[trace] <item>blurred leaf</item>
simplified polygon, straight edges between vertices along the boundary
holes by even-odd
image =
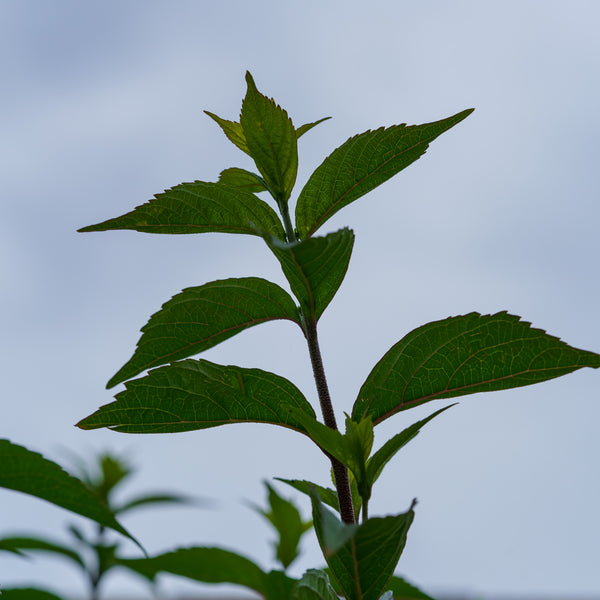
[[[339,513],[339,505],[336,491],[332,489],[324,487],[306,480],[300,480],[280,478],[276,477],[275,479],[289,485],[300,492],[306,494],[310,499],[312,487],[318,494],[321,501],[331,507]]]
[[[51,592],[37,588],[6,588],[2,587],[1,592],[2,600],[63,600],[61,597]]]
[[[407,126],[403,124],[362,133],[349,139],[329,156],[324,161],[313,173],[299,195],[296,207],[296,226],[301,237],[305,238],[310,236],[327,220],[343,207],[349,204],[381,184],[415,161],[425,153],[430,142],[468,116],[474,109],[469,109],[443,120],[420,125]]]
[[[124,433],[170,433],[203,429],[226,424],[251,422],[276,424],[304,433],[304,429],[281,404],[291,405],[313,417],[313,409],[295,385],[280,376],[262,370],[220,365],[206,361],[185,360],[150,371],[147,376],[126,382],[126,389],[115,396],[116,401],[102,407],[92,415],[82,420],[77,426],[83,429],[96,429],[104,426]]]
[[[6,488],[32,495],[95,521],[102,525],[113,529],[124,535],[133,541],[139,546],[138,542],[118,523],[111,512],[103,505],[95,494],[91,491],[79,480],[65,472],[60,466],[36,453],[12,443],[5,439],[0,439],[0,487]]]
[[[250,560],[236,553],[219,548],[209,547],[194,547],[177,550],[147,559],[117,559],[119,564],[153,581],[158,573],[168,573],[185,577],[197,581],[208,583],[229,583],[243,586],[256,591],[270,600],[277,600],[277,594],[283,589],[291,590],[295,582],[284,574],[276,571],[266,573]]]
[[[4,545],[18,549],[20,551],[29,550],[46,552],[63,556],[68,558],[76,563],[79,567],[86,568],[85,563],[76,551],[61,544],[44,539],[27,536],[11,536],[0,539],[0,547]]]
[[[260,176],[246,170],[239,168],[229,168],[222,171],[219,178],[219,183],[221,183],[240,188],[251,193],[258,193],[268,191],[263,179]]]
[[[367,481],[372,488],[385,466],[396,453],[417,435],[422,427],[434,418],[454,405],[449,405],[435,412],[426,418],[415,423],[389,439],[380,449],[371,456],[366,465],[367,469]]]
[[[249,152],[271,193],[278,202],[287,202],[295,183],[298,165],[297,144],[296,131],[291,120],[283,109],[258,91],[251,74],[247,71],[246,78],[248,89],[242,105],[240,122]]]
[[[213,547],[194,547],[180,549],[153,557],[142,559],[117,559],[118,564],[138,573],[153,581],[158,573],[169,573],[208,583],[229,583],[241,585],[262,593],[264,572],[250,560],[236,553]]]
[[[264,483],[268,492],[269,510],[264,510],[259,507],[252,507],[266,518],[273,526],[277,532],[278,538],[275,544],[276,557],[285,569],[296,559],[299,553],[298,547],[301,537],[310,527],[312,523],[305,524],[298,509],[293,502],[280,496],[274,488],[265,481]]]
[[[315,569],[308,569],[296,585],[293,596],[294,600],[338,600],[338,596],[329,582],[329,577],[324,571]]]
[[[502,390],[537,383],[563,375],[584,367],[600,368],[600,355],[571,347],[559,339],[531,326],[516,316],[501,312],[494,315],[483,315],[472,313],[429,323],[412,331],[389,350],[373,369],[362,387],[353,409],[353,419],[357,421],[369,414],[375,425],[399,411],[408,409],[428,401],[487,391]]]
[[[108,382],[107,387],[112,387],[148,369],[197,354],[215,346],[252,326],[273,320],[282,319],[290,320],[300,325],[297,307],[289,294],[277,285],[261,278],[249,277],[214,281],[198,287],[187,288],[166,302],[158,312],[154,314],[142,329],[143,334],[138,342],[134,355]]]
[[[296,135],[297,139],[299,138],[311,129],[321,123],[327,120],[331,119],[331,117],[325,117],[314,122],[305,124],[296,129]]]
[[[381,518],[371,518],[359,526],[348,526],[339,521],[321,505],[317,495],[313,493],[313,518],[319,543],[333,576],[342,591],[342,595],[348,600],[378,600],[386,588],[396,566],[405,544],[408,530],[414,517],[413,506],[407,513]],[[352,533],[344,543],[332,545],[331,539],[340,541],[347,533]]]
[[[342,229],[323,237],[316,237],[288,244],[274,238],[265,240],[281,264],[284,273],[307,318],[317,321],[336,293],[346,274],[354,242],[354,233],[348,229]]]
[[[79,229],[80,232],[87,232],[126,229],[149,233],[174,234],[184,234],[216,232],[258,235],[256,227],[280,239],[285,239],[283,227],[275,211],[267,204],[255,196],[238,188],[218,183],[196,181],[192,183],[183,183],[155,196],[152,200],[119,217]]]
[[[240,149],[247,154],[250,155],[248,147],[242,127],[240,123],[224,119],[206,110],[204,112],[219,125],[229,140]]]
[[[155,493],[153,494],[144,494],[131,499],[116,508],[113,508],[115,514],[121,514],[139,508],[143,508],[150,505],[163,504],[174,504],[178,505],[185,504],[197,504],[201,503],[198,499],[182,495],[166,493]]]

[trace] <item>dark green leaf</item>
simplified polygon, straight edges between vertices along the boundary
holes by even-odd
[[[240,123],[223,119],[212,113],[205,110],[204,112],[216,122],[220,126],[227,137],[231,142],[248,155],[250,154],[243,130]]]
[[[80,567],[86,568],[83,560],[76,551],[61,544],[48,540],[26,536],[12,536],[6,537],[0,540],[0,548],[4,543],[9,547],[15,548],[21,551],[26,550],[41,551],[60,555],[68,558],[76,563]]]
[[[354,242],[354,233],[350,230],[345,228],[323,237],[316,237],[289,244],[273,238],[267,241],[271,249],[281,263],[282,269],[292,289],[307,317],[317,320],[321,315],[341,285],[347,270]]]
[[[207,583],[228,583],[240,585],[256,591],[261,594],[264,592],[264,578],[266,574],[252,561],[236,553],[219,548],[209,547],[194,547],[180,549],[154,557],[143,559],[118,559],[117,563],[153,581],[158,573],[168,573]]]
[[[48,591],[37,588],[7,588],[2,587],[0,591],[2,596],[2,600],[63,600],[60,596],[54,594]]]
[[[252,194],[238,188],[222,184],[197,181],[192,183],[183,183],[158,195],[152,200],[119,217],[108,220],[98,224],[81,228],[79,232],[87,232],[126,229],[149,233],[178,234],[217,232],[258,235],[257,228],[267,232],[280,239],[285,239],[283,227],[275,211],[267,204]]]
[[[314,122],[305,124],[296,129],[296,135],[297,139],[299,138],[311,129],[321,123],[331,118],[332,117],[325,117]]]
[[[396,600],[434,600],[432,597],[424,593],[401,577],[397,576],[393,576],[387,584],[386,589],[391,590],[393,594],[393,598]]]
[[[560,340],[505,312],[492,315],[482,315],[475,313],[445,319],[427,324],[411,332],[389,350],[373,369],[361,389],[353,409],[353,420],[359,420],[369,414],[375,425],[399,411],[408,409],[428,401],[487,391],[501,390],[537,383],[563,375],[584,367],[600,368],[600,355],[571,347]]]
[[[355,524],[348,525],[339,520],[336,516],[323,506],[316,490],[311,490],[311,500],[313,508],[313,521],[315,529],[323,554],[333,572],[333,568],[329,560],[333,556],[351,539],[355,536],[359,526]]]
[[[370,487],[375,483],[385,466],[396,453],[417,435],[422,427],[434,418],[449,408],[455,405],[449,405],[435,412],[426,418],[415,423],[389,439],[367,462],[367,480]]]
[[[22,492],[42,499],[92,520],[104,526],[114,529],[138,543],[116,520],[113,515],[100,501],[97,496],[84,485],[81,481],[65,472],[58,464],[46,459],[39,454],[12,443],[5,439],[0,439],[0,487]]]
[[[108,381],[107,387],[112,387],[148,369],[200,353],[252,326],[272,320],[287,319],[300,324],[296,305],[288,293],[275,284],[263,279],[252,277],[214,281],[201,286],[185,289],[163,305],[160,311],[154,314],[142,329],[142,334],[133,357]]]
[[[169,433],[196,430],[232,423],[252,422],[277,424],[305,433],[302,425],[294,419],[289,410],[283,409],[281,404],[291,405],[314,417],[314,411],[297,387],[287,380],[274,374],[257,369],[249,369],[232,366],[223,366],[205,361],[186,360],[150,371],[147,376],[127,382],[126,389],[115,396],[116,401],[104,406],[78,424],[81,429],[94,429],[106,426],[117,431],[129,433]]]
[[[246,170],[239,168],[228,168],[220,173],[219,182],[220,183],[240,188],[250,193],[257,193],[267,191],[266,185],[260,176]]]
[[[291,120],[285,111],[272,100],[261,94],[257,89],[251,75],[247,72],[246,81],[248,86],[247,93],[244,99],[240,118],[240,122],[249,152],[269,189],[278,202],[286,202],[290,195],[296,179],[298,163],[296,131]]]
[[[415,126],[398,125],[366,132],[351,138],[333,152],[314,172],[300,193],[296,207],[296,226],[302,238],[310,236],[328,219],[339,210],[381,184],[415,161],[425,153],[430,142],[468,116],[473,110],[469,109],[443,120]]]
[[[317,496],[313,494],[313,517],[319,542],[332,574],[347,600],[377,600],[386,589],[404,547],[408,530],[414,517],[413,507],[403,514],[381,518],[371,518],[359,526],[348,540],[332,553],[326,535],[327,524],[324,519],[327,512],[318,500]],[[334,518],[330,513],[329,519]]]
[[[308,569],[296,585],[293,596],[294,600],[338,600],[338,596],[329,582],[329,577],[324,571],[315,569]]]
[[[296,586],[297,580],[291,578],[281,571],[276,570],[272,570],[264,576],[263,581],[264,592],[263,592],[265,600],[291,600],[294,587]]]

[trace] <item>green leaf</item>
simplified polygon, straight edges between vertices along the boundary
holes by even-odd
[[[108,382],[107,387],[112,387],[148,369],[200,353],[252,326],[276,319],[287,319],[300,324],[296,305],[288,293],[275,284],[260,278],[251,277],[213,281],[202,286],[185,289],[163,305],[160,311],[154,314],[142,329],[143,334],[138,342],[134,355]]]
[[[403,124],[362,133],[351,138],[333,152],[313,173],[300,193],[296,207],[296,226],[302,238],[310,236],[328,219],[339,210],[386,181],[415,161],[425,153],[430,142],[468,116],[474,109],[468,109],[448,118],[431,123],[409,126]]]
[[[279,202],[287,202],[295,183],[298,165],[297,144],[296,131],[291,120],[285,111],[272,100],[259,93],[252,77],[248,71],[245,76],[248,87],[242,106],[240,122],[250,154],[274,198]]]
[[[57,464],[43,457],[39,454],[4,439],[0,439],[0,486],[37,497],[90,519],[102,525],[113,529],[129,538],[139,546],[138,542],[117,522],[113,515],[101,502],[95,494],[91,491],[78,479],[68,474]]]
[[[180,505],[184,504],[189,505],[201,503],[199,500],[188,496],[168,493],[157,493],[155,494],[145,494],[134,497],[116,508],[113,508],[115,515],[130,511],[138,508],[142,508],[151,505],[163,504]]]
[[[127,568],[153,581],[159,573],[168,573],[185,577],[197,581],[208,583],[228,583],[240,585],[256,591],[261,594],[264,592],[264,578],[266,574],[253,562],[247,558],[236,553],[219,548],[211,547],[193,547],[180,549],[153,557],[144,559],[117,559],[118,564]]]
[[[434,600],[432,597],[424,593],[401,577],[397,576],[392,576],[392,577],[385,587],[389,590],[392,591],[394,600]]]
[[[263,592],[265,600],[287,600],[292,598],[292,594],[297,581],[297,580],[291,578],[281,571],[273,570],[266,574],[263,580],[264,591]]]
[[[217,232],[259,235],[257,229],[268,232],[279,239],[285,239],[283,227],[278,216],[270,206],[252,194],[238,188],[219,183],[213,183],[197,181],[192,183],[184,183],[167,190],[150,201],[119,217],[108,220],[98,224],[81,228],[79,232],[86,232],[125,229],[149,233],[174,234],[184,234]]]
[[[244,152],[250,156],[250,153],[242,127],[240,123],[224,119],[206,110],[204,112],[220,126],[227,137],[231,142]]]
[[[317,496],[313,494],[313,517],[318,540],[331,572],[344,596],[348,600],[378,600],[389,582],[404,547],[408,530],[414,517],[413,506],[406,513],[382,518],[370,518],[354,530],[354,534],[332,553],[326,534],[327,525],[324,517],[328,512],[321,505]],[[338,522],[343,527],[353,527],[342,524]],[[336,518],[329,514],[329,519]]]
[[[294,600],[338,600],[338,597],[330,583],[328,575],[324,571],[316,569],[308,569],[296,585],[293,595]]]
[[[83,429],[94,429],[108,427],[116,431],[131,433],[170,433],[203,429],[227,424],[252,422],[276,424],[305,433],[303,426],[287,410],[282,408],[282,403],[293,406],[314,417],[313,409],[296,386],[284,378],[262,370],[220,365],[205,361],[186,360],[150,371],[147,376],[127,382],[126,389],[115,396],[116,401],[102,407],[92,415],[82,420],[77,426]]]
[[[0,539],[0,547],[3,545],[17,549],[18,551],[29,550],[46,552],[59,555],[67,558],[75,562],[79,567],[86,568],[85,563],[76,551],[61,544],[48,540],[39,538],[35,538],[27,536],[11,536]]]
[[[516,316],[501,312],[494,315],[467,314],[430,323],[415,329],[389,350],[373,369],[362,387],[353,409],[353,420],[359,420],[367,415],[371,416],[375,425],[399,411],[408,409],[431,400],[455,397],[479,392],[501,390],[537,383],[563,375],[584,367],[600,368],[600,355],[571,347],[559,339],[531,326]]]
[[[264,510],[257,507],[252,507],[270,522],[278,533],[278,539],[275,545],[276,557],[285,569],[296,559],[299,553],[299,543],[302,536],[313,524],[304,522],[298,509],[293,502],[280,496],[274,488],[265,481],[264,483],[268,492],[269,510]]]
[[[7,588],[2,587],[1,591],[2,600],[63,600],[60,596],[54,594],[48,591],[37,588]]]
[[[219,182],[220,183],[240,188],[251,193],[258,193],[268,191],[263,179],[260,176],[246,170],[239,168],[228,168],[220,173]]]
[[[311,129],[321,123],[327,120],[331,119],[331,117],[325,117],[314,122],[305,124],[296,129],[296,135],[297,139],[299,138]]]
[[[453,404],[438,410],[426,418],[415,423],[389,439],[381,448],[370,457],[366,464],[366,478],[368,483],[371,488],[381,473],[384,467],[395,454],[418,434],[422,427],[434,418],[454,405]]]
[[[266,240],[271,249],[280,262],[284,273],[307,318],[318,320],[321,315],[339,288],[346,274],[354,242],[354,233],[349,229],[345,228],[326,236],[311,238],[289,244],[273,238]]]

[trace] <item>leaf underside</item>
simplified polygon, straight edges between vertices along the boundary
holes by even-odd
[[[427,124],[407,126],[403,124],[362,133],[351,138],[333,152],[313,173],[299,195],[296,207],[296,226],[302,238],[310,236],[327,220],[342,208],[386,181],[422,156],[434,139],[467,117],[474,110],[468,109],[448,118]]]
[[[261,323],[278,319],[287,319],[299,324],[297,308],[289,294],[275,284],[263,279],[250,277],[214,281],[199,287],[187,288],[164,304],[142,329],[143,334],[138,342],[134,355],[108,382],[107,387],[112,387],[139,374],[144,370],[189,357],[204,351],[248,328]]]
[[[600,368],[600,355],[571,347],[559,339],[531,326],[519,317],[502,312],[490,316],[475,313],[449,318],[427,324],[412,331],[390,349],[372,370],[361,389],[353,409],[352,418],[357,421],[370,414],[375,425],[399,411],[408,409],[428,401],[487,391],[501,390],[533,384],[558,377],[584,367]]]
[[[169,433],[189,431],[236,423],[267,423],[287,427],[305,434],[302,426],[282,404],[290,405],[315,418],[314,411],[297,387],[285,378],[262,370],[220,365],[203,360],[196,361],[188,359],[152,370],[144,377],[128,381],[125,390],[115,396],[115,401],[100,408],[95,413],[79,422],[77,426],[83,429],[111,428],[116,431],[128,433]]]
[[[154,199],[121,216],[93,225],[82,228],[79,232],[87,232],[126,229],[149,233],[172,234],[186,234],[216,232],[258,235],[256,227],[280,239],[285,239],[283,227],[275,211],[267,204],[252,194],[239,188],[220,183],[214,183],[197,181],[192,183],[183,183],[157,195]]]

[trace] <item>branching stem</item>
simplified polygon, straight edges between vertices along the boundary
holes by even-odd
[[[316,321],[306,318],[304,326],[313,372],[325,425],[333,429],[338,430],[335,416],[328,388],[318,342]],[[329,455],[332,466],[342,521],[348,524],[355,523],[353,505],[347,468],[339,461]]]

